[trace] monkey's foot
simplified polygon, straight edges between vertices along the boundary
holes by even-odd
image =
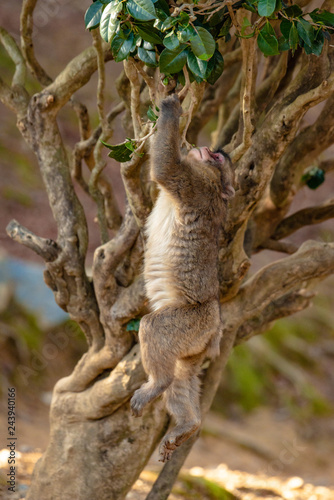
[[[144,405],[145,407],[146,403],[143,399],[143,397],[141,389],[138,389],[134,394],[132,398],[131,399],[130,404],[132,416],[137,417],[138,417],[142,416]]]
[[[161,462],[165,462],[170,460],[172,456],[173,453],[177,447],[177,445],[174,440],[173,438],[169,439],[164,439],[161,444],[159,448],[159,461]]]

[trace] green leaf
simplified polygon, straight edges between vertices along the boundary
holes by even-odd
[[[97,1],[90,5],[85,14],[84,20],[86,29],[92,29],[96,28],[99,24],[101,19],[102,14],[103,4],[99,1]]]
[[[125,59],[130,53],[133,49],[135,44],[133,32],[129,32],[128,38],[124,39],[118,32],[113,39],[111,44],[111,48],[114,58],[115,62],[120,62]]]
[[[197,81],[195,82],[199,83],[203,82],[203,78],[200,77],[192,73],[193,72],[189,69],[188,68],[188,73],[190,82]]]
[[[209,23],[210,27],[212,27],[216,26],[222,22],[223,22],[224,19],[228,12],[227,7],[223,7],[225,8],[219,10],[213,14],[210,18]]]
[[[126,5],[128,10],[132,17],[139,20],[144,21],[153,20],[157,17],[154,5],[152,0],[127,0]]]
[[[246,0],[246,2],[242,4],[242,7],[246,8],[245,9],[250,11],[254,13],[257,13],[257,11],[250,1],[248,0]]]
[[[299,36],[303,41],[304,43],[310,47],[311,47],[314,40],[314,30],[312,25],[307,21],[300,17],[297,21],[297,28]]]
[[[318,188],[325,180],[325,174],[323,170],[318,168],[319,167],[313,167],[307,172],[303,175],[301,180],[306,183],[309,188],[314,190]]]
[[[155,8],[161,10],[168,16],[170,15],[168,3],[167,4],[166,0],[157,0],[155,3]]]
[[[172,74],[177,73],[182,70],[186,62],[188,50],[186,45],[182,44],[172,51],[168,49],[164,49],[160,56],[159,63],[161,73]]]
[[[290,30],[289,37],[289,45],[292,52],[294,54],[296,49],[297,49],[299,41],[299,37],[297,28],[294,23],[293,23]]]
[[[155,123],[158,118],[158,115],[155,114],[150,105],[147,112],[147,115],[150,121],[154,122]]]
[[[287,7],[284,11],[288,17],[295,18],[300,16],[303,15],[303,11],[302,10],[299,6],[294,4],[289,7]]]
[[[110,43],[116,31],[119,24],[119,20],[117,18],[118,14],[122,9],[122,3],[119,4],[117,0],[113,1],[106,6],[103,12],[100,23],[100,34],[103,40]]]
[[[304,49],[307,54],[313,54],[319,56],[320,56],[322,51],[325,39],[324,34],[321,28],[320,28],[316,34],[316,35],[311,47],[309,47],[306,45],[304,45]]]
[[[178,77],[177,78],[179,83],[183,86],[185,86],[185,79],[183,71],[182,71],[178,73]]]
[[[136,142],[131,139],[126,138],[129,140],[125,143],[126,148],[132,152],[134,152],[136,148]]]
[[[286,51],[290,49],[289,43],[283,36],[278,39],[278,47],[280,52],[282,52]]]
[[[178,22],[176,18],[172,17],[168,17],[163,23],[161,27],[161,31],[163,32],[172,27]]]
[[[177,33],[177,36],[180,42],[183,43],[189,41],[192,36],[196,33],[194,29],[190,24],[189,26],[179,29]]]
[[[255,33],[255,31],[246,34],[247,27],[248,28],[252,26],[252,25],[248,18],[245,17],[242,24],[241,29],[240,35],[237,35],[241,38],[248,39],[253,37]]]
[[[210,33],[204,28],[200,27],[196,27],[197,33],[190,38],[190,42],[192,50],[199,59],[206,60],[210,59],[214,53],[215,49],[215,41]]]
[[[178,16],[178,20],[181,25],[185,26],[189,24],[189,18],[190,20],[189,14],[183,11],[181,11]]]
[[[128,161],[131,159],[132,151],[130,151],[126,145],[126,143],[124,143],[117,145],[110,145],[104,142],[105,141],[100,141],[110,150],[110,152],[108,156],[114,159],[119,162],[123,163]]]
[[[128,322],[126,327],[126,331],[134,331],[138,332],[139,330],[140,323],[140,319],[133,319]]]
[[[289,40],[290,32],[291,28],[293,24],[292,22],[286,19],[283,19],[280,24],[280,30],[283,36],[286,40]]]
[[[197,58],[190,50],[187,57],[187,64],[189,68],[193,74],[199,77],[203,80],[205,78],[207,71],[208,62]]]
[[[268,21],[265,26],[261,30],[258,35],[257,42],[260,50],[266,57],[279,54],[278,45],[278,41],[275,32],[273,28]]]
[[[228,17],[221,28],[221,29],[218,36],[221,37],[228,35],[232,24],[232,21],[230,17]]]
[[[313,21],[324,25],[334,27],[334,14],[326,11],[319,13],[319,9],[316,9],[309,14]]]
[[[172,50],[173,50],[179,46],[180,44],[178,37],[176,36],[174,32],[172,32],[165,36],[165,37],[163,41],[164,46],[169,49]]]
[[[275,10],[276,4],[276,0],[259,0],[258,5],[258,12],[260,16],[268,17],[272,15]]]
[[[155,51],[144,49],[146,48],[139,47],[137,50],[138,58],[148,66],[153,67],[157,66],[158,64],[156,60],[156,55]]]
[[[224,61],[223,57],[217,48],[213,56],[208,62],[206,78],[206,80],[209,84],[213,85],[221,75],[223,73],[224,67]]]
[[[139,25],[137,24],[135,25],[140,35],[144,40],[153,44],[161,44],[162,40],[160,36],[159,31],[151,26]]]
[[[142,45],[138,45],[140,46],[144,47],[143,48],[147,50],[154,51],[155,49],[155,45],[149,42],[145,41],[143,41]]]

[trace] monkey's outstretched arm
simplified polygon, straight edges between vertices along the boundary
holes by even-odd
[[[168,97],[161,102],[159,119],[157,125],[157,130],[152,149],[152,176],[155,181],[163,185],[171,179],[171,176],[175,176],[181,161],[180,146],[179,120],[182,110],[178,97],[176,94]]]

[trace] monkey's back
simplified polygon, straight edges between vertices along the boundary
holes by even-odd
[[[182,206],[178,208],[168,192],[162,188],[155,206],[147,222],[146,228],[147,238],[147,245],[145,255],[144,275],[146,283],[146,292],[153,310],[156,310],[166,305],[192,303],[201,303],[211,298],[218,297],[219,289],[217,263],[218,265],[218,246],[219,214],[204,210],[196,211],[192,207]]]

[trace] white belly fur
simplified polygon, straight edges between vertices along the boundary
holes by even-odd
[[[177,293],[173,285],[172,268],[170,264],[171,253],[170,253],[173,228],[175,225],[175,210],[169,194],[165,191],[161,189],[156,203],[149,217],[146,225],[147,243],[145,258],[144,274],[146,283],[146,292],[153,310],[157,310],[163,306],[173,303],[177,300]]]

